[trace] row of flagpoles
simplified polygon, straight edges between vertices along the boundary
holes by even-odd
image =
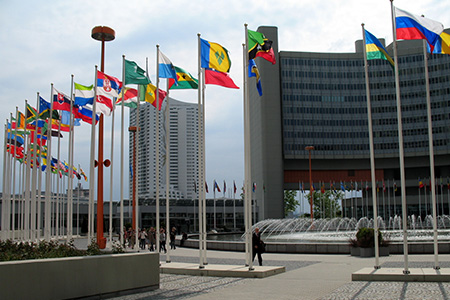
[[[409,13],[394,6],[391,0],[391,13],[393,37],[393,45],[394,59],[390,58],[386,50],[376,38],[364,29],[364,24],[362,24],[363,43],[365,46],[363,49],[365,64],[366,94],[368,111],[369,143],[370,153],[372,186],[376,186],[375,177],[375,168],[373,134],[372,125],[370,87],[369,81],[368,64],[368,60],[373,59],[384,59],[390,62],[394,69],[396,93],[399,150],[400,170],[400,178],[402,213],[404,268],[403,272],[409,275],[408,256],[407,225],[406,192],[404,156],[401,102],[397,40],[404,40],[423,39],[424,68],[425,72],[427,110],[429,145],[430,169],[433,223],[434,241],[434,264],[435,269],[439,269],[438,256],[436,202],[433,146],[432,125],[427,52],[436,53],[450,54],[450,51],[446,52],[450,41],[448,34],[444,33],[444,26],[439,22]],[[379,268],[379,259],[378,234],[375,234],[375,268]],[[374,220],[378,218],[376,189],[372,189],[372,193],[374,216]],[[378,224],[374,221],[374,230],[378,233]]]

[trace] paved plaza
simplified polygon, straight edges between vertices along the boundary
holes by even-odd
[[[245,278],[196,276],[161,274],[160,289],[153,291],[138,293],[112,298],[125,300],[150,299],[246,299],[356,299],[434,299],[450,299],[450,282],[377,282],[351,281],[352,273],[366,267],[372,267],[375,262],[374,258],[351,257],[350,255],[317,255],[264,253],[263,257],[265,266],[285,266],[287,272],[264,278],[253,279]],[[208,251],[208,264],[226,264],[235,265],[244,264],[244,253],[240,252]],[[170,253],[170,261],[175,262],[195,263],[199,261],[197,249],[178,248]],[[409,267],[433,268],[434,255],[410,255],[409,260]],[[380,259],[380,267],[385,268],[404,268],[403,255],[391,255]],[[450,267],[450,254],[439,255],[440,267]],[[166,255],[162,254],[160,259],[163,265],[166,260]]]

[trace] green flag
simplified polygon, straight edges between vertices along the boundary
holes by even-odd
[[[146,71],[141,68],[134,62],[133,61],[129,61],[125,59],[125,76],[124,85],[129,84],[137,84],[146,85],[152,82],[150,80],[146,75],[145,72]]]
[[[181,68],[175,66],[175,69],[177,77],[178,85],[174,85],[174,81],[173,79],[169,79],[169,89],[198,89],[198,80],[194,78],[191,74]]]

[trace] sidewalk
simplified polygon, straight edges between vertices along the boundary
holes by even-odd
[[[383,282],[351,281],[352,273],[374,265],[374,258],[352,257],[348,255],[313,255],[264,253],[263,258],[263,266],[286,266],[286,272],[281,274],[258,279],[178,275],[166,274],[161,274],[161,284],[159,290],[114,298],[123,300],[146,299],[158,300],[167,299],[218,299],[286,299],[350,299],[434,299],[450,299],[450,283],[420,282]],[[243,265],[245,261],[243,252],[208,251],[208,264]],[[178,248],[170,253],[170,260],[174,262],[199,263],[198,249]],[[380,266],[401,268],[403,256],[392,255],[386,259],[380,261]],[[432,255],[415,255],[410,257],[413,265],[427,265],[434,260]],[[450,255],[440,255],[441,259],[447,264],[450,260]],[[166,255],[162,254],[160,259],[163,265],[166,260]]]

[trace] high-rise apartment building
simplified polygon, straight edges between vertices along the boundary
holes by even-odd
[[[192,104],[169,98],[169,181],[170,199],[191,199],[195,198],[195,183],[198,179],[198,109],[197,104]],[[139,117],[140,129],[139,135],[138,174],[137,186],[139,199],[152,200],[156,198],[156,166],[157,110],[151,105],[147,103],[140,104],[140,113]],[[166,168],[165,164],[166,150],[166,124],[165,120],[166,100],[159,114],[160,134],[159,150],[160,174],[159,191],[161,199],[166,197]],[[136,126],[136,109],[130,110],[130,126]],[[130,133],[129,140],[130,138],[130,165],[132,165],[133,145],[133,134]],[[132,179],[130,174],[130,193],[131,195]]]

